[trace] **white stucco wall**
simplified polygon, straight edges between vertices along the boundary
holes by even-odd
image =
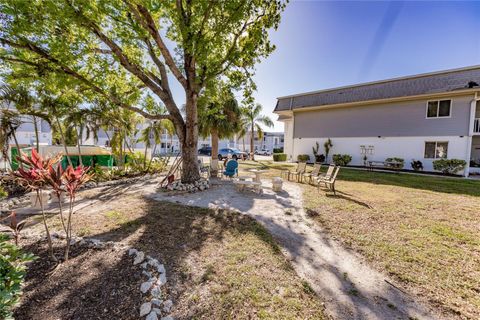
[[[370,161],[383,161],[387,158],[392,157],[399,157],[405,159],[405,169],[411,169],[410,163],[413,159],[422,161],[425,171],[433,171],[433,167],[432,163],[434,159],[424,159],[425,145],[425,141],[440,141],[444,142],[448,141],[448,158],[463,159],[468,163],[470,159],[467,159],[467,150],[471,148],[467,137],[451,136],[426,136],[424,137],[365,137],[331,138],[333,145],[332,149],[330,150],[328,162],[331,162],[331,156],[334,154],[348,154],[352,156],[352,160],[351,165],[363,165],[363,157],[360,146],[374,146],[373,154],[367,156]],[[298,154],[309,154],[313,162],[313,156],[312,147],[317,141],[320,145],[319,153],[324,154],[323,145],[327,138],[295,138],[293,141],[293,158],[295,161]]]
[[[287,160],[292,161],[294,161],[296,158],[293,157],[294,148],[293,147],[294,140],[293,137],[293,127],[294,123],[293,120],[285,120],[284,123],[284,153],[287,154]]]

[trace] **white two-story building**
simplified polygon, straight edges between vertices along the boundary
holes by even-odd
[[[387,158],[396,157],[405,159],[405,168],[409,169],[411,160],[421,160],[425,171],[433,171],[432,161],[442,158],[466,160],[467,166],[463,173],[466,177],[471,172],[480,172],[480,65],[463,68],[429,73],[342,87],[279,97],[275,109],[285,127],[285,152],[290,160],[295,161],[298,154],[308,154],[313,158],[312,146],[318,141],[320,148],[319,153],[324,153],[322,148],[325,141],[330,138],[333,144],[330,154],[348,154],[352,156],[352,165],[363,165],[365,158],[371,161],[383,161]]]

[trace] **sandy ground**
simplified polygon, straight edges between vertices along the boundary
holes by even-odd
[[[272,192],[270,180],[264,180],[262,196],[250,191],[239,193],[229,181],[219,181],[212,183],[212,188],[205,192],[190,194],[175,195],[144,189],[145,195],[159,201],[170,201],[195,206],[215,208],[216,207],[227,207],[252,216],[265,225],[277,240],[299,275],[308,281],[311,286],[324,299],[327,313],[336,319],[438,319],[440,316],[432,316],[432,311],[421,305],[399,287],[393,287],[394,282],[384,275],[370,268],[361,257],[350,251],[343,248],[337,241],[333,240],[307,216],[303,208],[301,187],[293,183],[284,183],[284,191],[279,193]]]
[[[142,195],[158,201],[167,201],[194,206],[215,208],[220,207],[239,211],[253,217],[263,224],[273,235],[299,275],[306,280],[325,302],[326,312],[336,319],[441,319],[438,315],[433,315],[431,310],[423,306],[386,276],[370,268],[360,256],[344,248],[336,241],[330,238],[303,210],[301,186],[285,181],[283,191],[276,194],[272,189],[270,180],[263,180],[263,194],[259,195],[251,191],[238,192],[230,181],[220,180],[213,180],[209,190],[197,193],[174,194],[157,190],[158,179],[116,187],[111,190],[107,188],[99,188],[100,195],[105,191],[105,198],[80,201],[75,210],[85,211],[96,210],[114,205],[109,199],[108,194],[115,193]],[[22,213],[28,215],[30,210],[25,208]]]

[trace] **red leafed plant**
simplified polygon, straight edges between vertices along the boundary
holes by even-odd
[[[7,231],[9,232],[13,235],[15,243],[15,245],[18,245],[18,241],[20,234],[21,231],[25,225],[26,221],[27,220],[18,221],[16,214],[13,210],[8,216],[0,220],[1,221],[8,219],[10,219],[10,222],[8,226],[9,230]]]
[[[75,169],[70,165],[64,171],[59,163],[56,169],[54,165],[61,159],[61,155],[50,158],[44,158],[33,148],[31,156],[23,155],[17,159],[28,169],[19,168],[13,175],[20,183],[32,190],[36,191],[41,208],[44,224],[46,230],[51,258],[55,260],[50,234],[46,220],[41,195],[42,190],[47,186],[51,187],[59,201],[60,218],[66,235],[65,260],[68,260],[70,243],[72,236],[72,217],[76,194],[80,187],[93,177],[87,173],[90,168],[80,166]],[[65,191],[69,197],[69,213],[66,222],[63,215],[62,196]]]
[[[89,181],[92,177],[92,175],[88,173],[90,167],[86,167],[78,166],[75,170],[72,166],[68,166],[66,170],[63,173],[62,178],[65,184],[65,188],[69,196],[69,211],[66,228],[66,240],[67,240],[65,252],[65,260],[68,260],[70,244],[70,242],[72,235],[72,219],[73,209],[75,198],[76,193],[83,184]]]
[[[33,148],[30,156],[23,153],[17,159],[23,166],[16,171],[12,173],[13,177],[22,185],[33,191],[35,191],[37,196],[37,200],[40,204],[43,221],[46,232],[51,260],[56,260],[55,255],[54,257],[52,242],[46,218],[44,210],[44,204],[42,198],[42,191],[45,187],[46,181],[45,176],[49,174],[47,168],[51,166],[60,159],[60,156],[45,159]]]

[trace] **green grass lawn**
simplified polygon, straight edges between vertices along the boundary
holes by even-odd
[[[407,290],[414,293],[446,313],[447,318],[480,319],[480,181],[472,180],[400,173],[371,172],[353,169],[341,168],[338,178],[336,196],[325,190],[304,184],[304,206],[319,224],[323,226],[328,233],[339,239],[347,246],[359,252],[376,268],[387,273],[396,280]],[[293,168],[290,164],[267,162],[256,163],[248,162],[241,164],[241,170],[262,166],[270,170],[265,177],[280,176],[280,170],[286,167]]]

